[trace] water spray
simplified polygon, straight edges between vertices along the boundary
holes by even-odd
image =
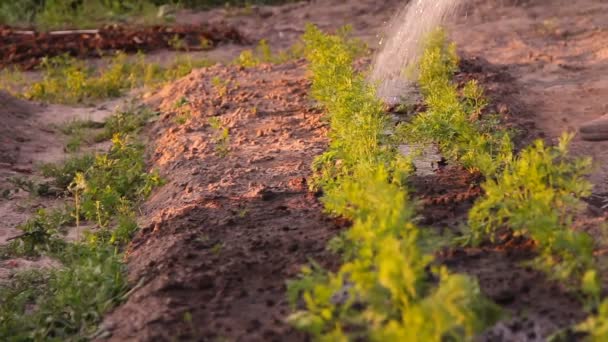
[[[412,92],[412,83],[415,79],[415,70],[420,56],[423,51],[425,39],[431,32],[439,27],[458,12],[464,2],[463,0],[413,0],[401,10],[397,14],[388,25],[384,36],[380,41],[380,50],[375,58],[370,76],[370,81],[378,86],[377,95],[389,104],[402,103],[401,99]]]

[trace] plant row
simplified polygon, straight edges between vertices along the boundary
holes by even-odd
[[[428,110],[415,116],[410,122],[393,127],[371,85],[352,66],[356,54],[350,42],[342,35],[327,35],[310,26],[304,36],[313,82],[312,94],[326,109],[330,126],[330,148],[313,163],[317,185],[324,190],[323,203],[330,214],[351,219],[352,227],[329,245],[342,254],[344,262],[336,272],[328,272],[316,265],[305,268],[301,278],[289,283],[289,295],[296,311],[291,317],[292,323],[321,340],[460,340],[470,338],[496,321],[500,317],[498,308],[483,298],[475,280],[464,275],[454,274],[434,263],[431,233],[415,225],[415,207],[407,193],[407,179],[412,170],[411,161],[396,152],[399,143],[437,144],[445,157],[485,176],[484,194],[470,211],[464,243],[471,244],[494,241],[498,232],[506,230],[533,240],[539,254],[532,263],[553,277],[568,283],[583,296],[590,309],[597,306],[601,290],[597,268],[593,255],[593,241],[588,234],[570,229],[574,219],[582,207],[580,198],[589,194],[591,186],[585,179],[591,164],[590,160],[569,158],[567,146],[571,136],[564,135],[557,146],[551,147],[539,141],[515,154],[509,132],[501,128],[496,115],[483,114],[487,102],[480,87],[474,80],[460,87],[452,81],[459,63],[453,44],[448,44],[443,31],[438,31],[429,37],[418,70],[418,83]],[[581,329],[595,336],[603,325],[591,318]]]

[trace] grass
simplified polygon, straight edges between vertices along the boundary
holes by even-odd
[[[209,125],[213,131],[214,135],[213,140],[215,152],[220,156],[223,157],[227,156],[230,151],[230,133],[228,128],[223,125],[220,118],[216,117],[209,118]]]
[[[21,26],[27,26],[34,25],[42,29],[83,28],[90,28],[106,23],[126,22],[135,18],[141,24],[154,24],[162,22],[162,18],[157,17],[157,6],[149,0],[90,0],[76,1],[54,0],[28,0],[16,1],[0,0],[0,23]]]
[[[230,9],[234,6],[250,9],[252,5],[290,3],[294,0],[158,0],[83,0],[79,1],[53,0],[21,0],[17,1],[0,0],[0,24],[4,24],[20,26],[35,26],[42,29],[87,28],[93,28],[103,24],[118,23],[130,23],[135,22],[141,25],[158,24],[173,20],[174,10],[167,10],[166,6],[162,8],[159,6],[166,5],[173,7],[183,7],[205,9],[222,6]],[[245,15],[251,11],[244,11]]]
[[[43,174],[52,178],[55,185],[70,192],[74,196],[66,201],[66,210],[50,211],[40,211],[21,227],[23,234],[12,242],[3,252],[3,257],[27,256],[32,257],[46,255],[60,262],[62,267],[36,272],[17,273],[11,281],[0,285],[0,339],[20,341],[61,340],[85,340],[93,337],[104,314],[124,299],[128,292],[126,273],[122,251],[137,229],[136,212],[139,203],[149,195],[153,188],[163,183],[156,173],[148,173],[144,162],[143,145],[137,142],[134,135],[145,122],[145,114],[118,113],[105,123],[105,132],[113,134],[112,146],[108,152],[95,155],[74,156],[61,165],[48,165],[43,168]],[[63,235],[68,226],[74,226],[80,237],[76,242],[65,242]],[[83,231],[81,224],[86,223],[97,228],[93,231]],[[72,127],[66,126],[68,133]]]

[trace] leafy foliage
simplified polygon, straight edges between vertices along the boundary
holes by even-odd
[[[589,334],[589,340],[595,342],[606,341],[608,338],[608,300],[604,300],[599,307],[597,315],[591,316],[585,321],[579,324],[576,328],[577,331],[583,332]]]
[[[63,212],[40,212],[22,227],[24,234],[14,241],[6,252],[10,254],[47,255],[61,262],[62,266],[48,271],[29,274],[17,274],[14,281],[0,285],[0,339],[23,341],[58,340],[82,340],[90,338],[95,332],[103,314],[123,300],[128,290],[124,264],[121,251],[138,228],[135,218],[136,207],[161,181],[156,172],[148,173],[144,161],[143,146],[135,142],[135,138],[127,133],[136,131],[141,122],[115,118],[109,129],[115,133],[112,141],[113,145],[107,153],[72,159],[63,166],[53,166],[46,169],[47,175],[54,177],[57,184],[68,188],[74,195],[73,207],[68,216]],[[98,229],[94,232],[85,232],[84,238],[74,242],[66,242],[61,237],[62,226],[75,223],[78,230],[82,219],[97,223]],[[66,181],[72,175],[74,180]]]
[[[23,233],[9,243],[3,250],[5,256],[11,255],[22,256],[38,256],[46,252],[60,250],[64,245],[60,235],[60,227],[73,223],[74,219],[70,216],[69,211],[60,210],[56,209],[49,212],[43,209],[39,209],[33,217],[23,224],[18,227]]]
[[[195,60],[188,56],[176,59],[172,65],[165,67],[146,61],[145,55],[141,54],[133,58],[129,58],[125,53],[118,53],[108,59],[107,67],[97,70],[91,67],[87,66],[85,62],[65,55],[45,59],[41,65],[43,79],[30,84],[26,81],[12,74],[10,78],[1,84],[2,88],[16,95],[32,99],[61,103],[76,103],[106,98],[118,97],[128,90],[144,86],[156,86],[165,82],[185,76],[195,68],[208,66],[213,63],[205,59]],[[27,88],[22,92],[23,87]]]
[[[584,178],[590,171],[591,163],[589,159],[569,159],[567,147],[572,136],[564,135],[557,147],[546,147],[543,141],[538,141],[515,156],[509,134],[492,122],[493,118],[480,115],[487,103],[483,91],[475,81],[470,81],[460,91],[452,81],[453,73],[457,70],[458,62],[454,46],[447,43],[444,32],[438,31],[430,37],[420,63],[419,84],[429,110],[415,117],[411,123],[401,126],[400,131],[406,140],[422,143],[437,143],[446,157],[474,170],[479,170],[486,178],[484,185],[485,195],[475,203],[469,214],[469,242],[477,244],[487,238],[493,240],[498,229],[509,228],[515,233],[529,237],[537,243],[540,254],[533,264],[546,271],[550,276],[562,280],[575,280],[581,286],[584,275],[594,270],[593,243],[589,234],[571,230],[574,217],[581,208],[580,198],[590,194],[591,184]],[[595,296],[582,288],[591,297]]]
[[[263,63],[285,63],[285,62],[303,57],[304,51],[304,46],[300,43],[295,44],[288,49],[276,52],[276,53],[272,51],[267,41],[262,38],[254,50],[244,50],[232,63],[246,68],[258,66]]]
[[[102,227],[106,226],[110,218],[123,211],[128,211],[122,207],[130,208],[131,204],[146,197],[152,189],[161,183],[160,177],[154,173],[147,173],[145,164],[143,160],[143,146],[130,141],[129,137],[116,133],[112,140],[113,145],[108,153],[96,156],[94,164],[83,173],[77,173],[69,187],[71,192],[78,197],[78,205],[82,216],[88,220],[95,221]]]
[[[352,60],[360,50],[360,44],[346,40],[346,33],[330,36],[322,34],[318,29],[309,26],[304,36],[304,40],[307,46],[306,55],[310,63],[310,70],[312,74],[312,96],[324,105],[329,114],[330,128],[330,147],[328,151],[316,159],[313,166],[320,176],[317,182],[327,188],[338,176],[347,174],[358,164],[370,165],[390,163],[394,158],[395,154],[389,143],[389,139],[385,133],[389,123],[388,119],[383,113],[383,104],[376,98],[374,89],[366,83],[363,75],[357,74],[352,65]]]
[[[23,25],[34,24],[45,29],[66,28],[79,28],[106,22],[117,22],[130,17],[138,17],[142,23],[154,23],[160,21],[156,16],[156,7],[150,0],[30,0],[16,1],[0,0],[0,24]]]
[[[511,154],[512,146],[509,134],[503,130],[495,130],[495,125],[487,125],[493,117],[479,118],[480,113],[487,104],[482,91],[476,81],[468,81],[461,93],[452,82],[453,73],[458,69],[458,58],[456,54],[454,45],[446,43],[445,32],[439,29],[429,37],[426,48],[420,62],[420,69],[419,82],[421,91],[428,107],[427,111],[416,116],[411,123],[403,125],[398,129],[404,139],[411,142],[428,144],[437,143],[443,155],[450,160],[459,162],[466,167],[480,171],[487,176],[491,176],[498,172],[502,166],[500,162],[503,157],[507,157]]]
[[[221,157],[225,157],[229,153],[230,149],[230,133],[229,129],[222,124],[221,120],[217,117],[209,118],[209,124],[211,128],[214,132],[214,136],[213,141],[215,145],[215,150]]]
[[[411,340],[440,341],[448,339],[460,340],[471,337],[497,318],[498,314],[496,307],[483,299],[475,281],[463,275],[450,274],[447,269],[432,267],[433,257],[421,248],[421,233],[413,222],[414,211],[404,186],[404,180],[411,169],[410,164],[398,157],[384,132],[388,122],[373,91],[352,68],[353,50],[343,37],[326,35],[310,25],[305,35],[308,56],[313,77],[313,96],[327,108],[331,127],[331,149],[315,163],[326,170],[319,175],[325,192],[323,200],[328,212],[351,219],[354,225],[344,236],[350,246],[349,257],[336,273],[306,268],[300,280],[290,282],[289,291],[292,302],[296,307],[300,298],[301,309],[290,317],[293,324],[322,340],[370,339],[375,340]]]
[[[581,209],[582,205],[579,198],[590,195],[591,185],[585,178],[591,168],[591,160],[586,158],[572,161],[567,155],[567,145],[573,136],[565,134],[557,147],[546,147],[542,141],[538,141],[533,145],[523,150],[518,156],[503,160],[506,169],[495,179],[489,179],[484,183],[485,196],[476,203],[469,213],[469,224],[474,242],[478,242],[488,235],[492,240],[497,229],[507,226],[518,234],[530,236],[538,244],[540,255],[537,260],[538,265],[549,268],[549,274],[559,279],[567,279],[574,275],[581,280],[585,271],[594,266],[593,249],[593,241],[588,234],[570,230],[575,214]]]

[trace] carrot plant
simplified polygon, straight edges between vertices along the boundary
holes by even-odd
[[[521,151],[519,155],[502,161],[506,168],[494,179],[490,178],[484,184],[485,196],[478,201],[469,213],[469,224],[473,243],[478,243],[484,238],[488,237],[493,240],[497,229],[507,226],[517,234],[526,235],[537,242],[540,254],[536,262],[539,266],[548,267],[549,274],[559,279],[569,279],[572,275],[581,280],[584,272],[594,267],[593,244],[592,238],[588,234],[572,230],[574,217],[582,208],[581,197],[591,195],[591,185],[585,178],[591,168],[591,160],[585,159],[571,160],[567,155],[567,145],[573,136],[565,134],[557,147],[546,147],[542,141],[536,141],[535,144]]]
[[[384,134],[388,121],[373,90],[352,67],[354,50],[343,37],[324,34],[310,25],[304,37],[313,80],[313,96],[325,106],[329,117],[331,145],[328,152],[315,162],[320,183],[325,191],[323,202],[328,212],[348,218],[353,221],[353,226],[344,236],[350,249],[343,264],[336,273],[306,267],[300,279],[290,282],[289,294],[294,306],[299,309],[290,318],[294,325],[323,340],[422,340],[435,341],[470,338],[498,318],[498,309],[482,297],[476,282],[467,276],[449,273],[445,268],[432,266],[433,256],[424,249],[421,232],[413,222],[414,210],[403,183],[411,169],[410,164],[397,155],[390,139]]]
[[[595,270],[592,239],[588,234],[571,230],[574,217],[582,207],[581,198],[590,195],[591,185],[585,178],[591,168],[591,159],[569,158],[567,145],[573,136],[565,135],[557,147],[547,147],[541,140],[515,155],[508,132],[488,123],[481,113],[487,102],[479,85],[475,81],[468,82],[461,91],[451,80],[458,66],[458,59],[453,45],[448,44],[443,31],[438,31],[431,36],[420,62],[419,85],[428,109],[400,128],[403,137],[409,141],[438,144],[443,154],[450,159],[472,169],[478,170],[487,178],[483,186],[486,194],[476,202],[469,214],[468,226],[470,233],[467,237],[469,243],[477,244],[486,239],[493,240],[496,232],[502,228],[510,228],[515,234],[527,236],[537,243],[539,255],[533,263],[556,279],[574,281],[591,299],[597,295],[585,290],[583,279]]]
[[[503,130],[495,130],[495,125],[487,125],[488,120],[478,118],[479,114],[487,104],[480,86],[474,81],[468,82],[460,92],[452,81],[453,73],[457,70],[459,61],[455,51],[455,45],[446,43],[445,32],[440,29],[430,36],[420,62],[419,73],[419,80],[420,90],[429,109],[416,116],[411,123],[400,126],[398,130],[406,141],[425,144],[436,143],[444,156],[450,160],[458,162],[471,169],[478,170],[487,176],[491,176],[500,170],[502,158],[511,154],[512,146],[509,134]]]

